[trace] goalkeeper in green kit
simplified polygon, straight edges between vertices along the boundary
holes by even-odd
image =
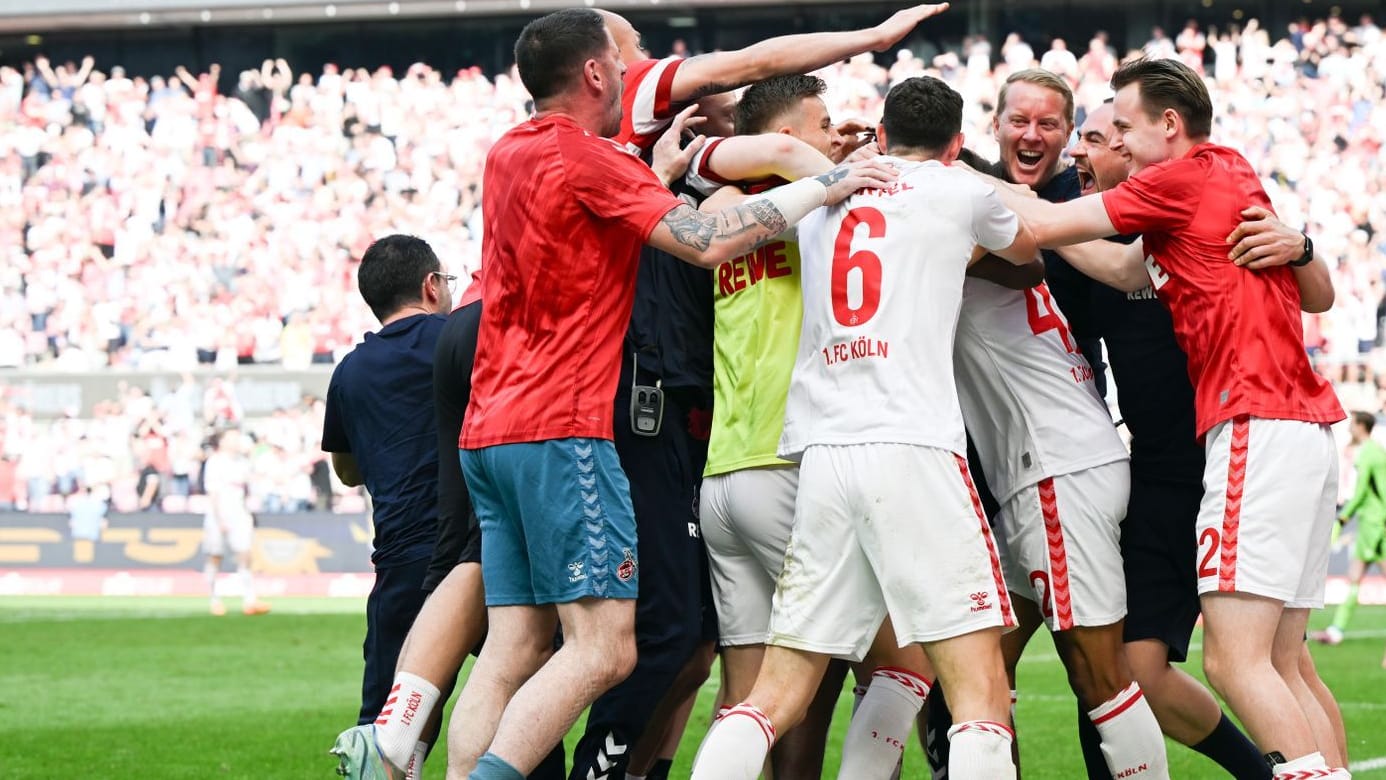
[[[1342,507],[1338,517],[1340,527],[1356,517],[1358,526],[1349,569],[1349,588],[1346,598],[1336,611],[1332,624],[1325,630],[1314,633],[1312,638],[1325,644],[1336,645],[1342,642],[1345,630],[1357,606],[1359,586],[1368,568],[1373,564],[1381,565],[1386,553],[1386,448],[1372,438],[1371,433],[1375,423],[1375,415],[1359,411],[1352,414],[1350,427],[1352,442],[1359,447],[1355,458],[1356,484],[1352,498]]]

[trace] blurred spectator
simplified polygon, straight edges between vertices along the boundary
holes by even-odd
[[[258,480],[251,497],[255,511],[335,506],[342,493],[320,456],[321,402],[311,398],[262,420],[246,419],[230,378],[195,381],[188,371],[268,362],[296,370],[336,362],[375,322],[354,289],[358,258],[373,238],[400,231],[428,240],[452,274],[467,274],[479,259],[481,166],[492,140],[525,117],[528,97],[511,72],[488,78],[474,67],[445,76],[422,63],[396,73],[326,64],[318,74],[293,72],[282,59],[239,73],[229,94],[218,94],[214,72],[131,79],[118,67],[39,59],[0,71],[0,368],[99,370],[107,366],[183,373],[178,386],[155,399],[132,389],[100,405],[90,418],[36,422],[10,399],[0,399],[0,504],[58,512],[83,485],[110,482],[112,507],[121,511],[196,497],[205,441],[213,427],[240,423],[253,439]],[[1172,40],[1158,27],[1143,51],[1201,64],[1212,50],[1213,141],[1241,149],[1256,168],[1282,220],[1304,226],[1333,268],[1339,303],[1330,313],[1305,317],[1305,348],[1355,407],[1381,408],[1386,396],[1386,352],[1380,345],[1386,290],[1386,41],[1370,14],[1351,24],[1337,16],[1300,20],[1275,39],[1256,19],[1204,32],[1192,21]],[[889,85],[919,72],[943,77],[964,96],[967,144],[984,157],[997,157],[991,102],[1008,72],[1034,64],[1035,51],[1013,32],[996,49],[985,36],[969,36],[952,52],[919,47],[897,51],[887,70],[868,55],[826,68],[827,100],[834,118],[876,121]],[[1080,110],[1104,100],[1119,55],[1099,32],[1076,60],[1064,42],[1055,39],[1040,63],[1073,81]]]
[[[72,540],[98,541],[107,524],[107,502],[93,490],[92,486],[83,486],[81,493],[70,502],[69,515],[69,526]]]

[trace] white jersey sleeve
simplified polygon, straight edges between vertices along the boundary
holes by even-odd
[[[1017,215],[1003,204],[993,188],[989,188],[987,193],[982,197],[978,207],[974,212],[972,227],[974,242],[991,252],[1008,248],[1014,241],[1019,229],[1019,220]]]
[[[726,139],[718,136],[707,140],[690,161],[685,177],[685,181],[688,186],[703,196],[709,196],[722,187],[734,183],[718,175],[710,165],[711,156],[716,148]]]
[[[804,315],[780,448],[781,457],[796,459],[806,447],[818,444],[900,443],[935,447],[965,454],[965,437],[952,366],[953,340],[962,293],[963,277],[980,232],[994,243],[1003,238],[1004,227],[986,199],[992,189],[968,173],[933,162],[915,162],[886,158],[901,170],[901,177],[888,189],[861,191],[837,206],[819,209],[799,224]]]
[[[1082,355],[1064,317],[1044,284],[1018,292],[981,279],[967,278],[964,284],[962,305],[954,348],[954,362],[962,411],[993,494],[1002,504],[1022,489],[1045,479],[1127,459],[1128,454],[1094,385],[1093,370]]]
[[[672,101],[672,87],[675,75],[684,58],[672,56],[657,60],[645,60],[629,66],[625,74],[623,83],[621,132],[617,140],[638,153],[648,149],[669,124],[680,107]]]

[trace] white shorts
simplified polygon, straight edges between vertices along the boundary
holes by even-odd
[[[712,592],[718,619],[720,644],[730,646],[763,644],[768,640],[771,605],[777,579],[782,569],[793,522],[799,470],[797,465],[746,469],[704,478],[701,489],[700,521],[703,540],[709,557]]]
[[[988,628],[1015,625],[992,535],[963,457],[939,448],[896,444],[865,444],[844,446],[809,446],[803,454],[792,536],[774,597],[769,643],[858,661],[866,654],[886,614],[891,617],[899,644],[937,641]]]
[[[1018,491],[1001,509],[996,529],[1003,569],[1010,592],[1038,603],[1049,630],[1061,631],[1080,626],[1106,626],[1121,620],[1126,615],[1126,592],[1120,544],[1120,525],[1125,515],[1130,492],[1130,467],[1125,460],[1047,479]]]
[[[1197,523],[1197,559],[1198,593],[1221,592],[1247,593],[1283,601],[1290,608],[1322,608],[1331,535],[1335,516],[1338,466],[1335,443],[1329,425],[1297,421],[1240,417],[1216,426],[1207,433],[1203,497]]]
[[[254,521],[251,514],[242,507],[238,512],[230,511],[222,515],[230,517],[225,521],[225,531],[217,518],[217,512],[208,512],[204,517],[202,550],[205,554],[213,556],[225,556],[228,550],[234,555],[251,551],[253,540]]]

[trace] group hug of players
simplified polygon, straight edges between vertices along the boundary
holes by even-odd
[[[1088,756],[1090,774],[1117,778],[1169,776],[1162,730],[1207,753],[1237,777],[1345,777],[1340,717],[1302,649],[1306,610],[1321,605],[1336,487],[1336,455],[1327,424],[1343,417],[1332,389],[1308,367],[1300,329],[1301,294],[1292,269],[1252,270],[1233,264],[1227,236],[1269,204],[1249,167],[1235,151],[1206,144],[1207,126],[1170,89],[1208,96],[1198,76],[1172,60],[1128,64],[1114,78],[1117,100],[1089,110],[1067,169],[1059,153],[1074,131],[1074,96],[1063,79],[1040,69],[1012,73],[998,98],[995,125],[1003,156],[995,172],[1059,203],[1090,194],[1109,225],[1079,211],[1026,211],[1023,199],[952,165],[962,150],[960,96],[937,79],[909,79],[890,90],[875,141],[900,178],[806,217],[792,234],[720,269],[716,289],[715,405],[700,517],[711,567],[728,702],[698,754],[694,780],[757,777],[778,733],[803,718],[830,657],[858,663],[861,696],[848,734],[840,778],[889,777],[933,683],[941,682],[952,717],[947,777],[1011,777],[1015,664],[1037,625],[1049,628],[1099,750]],[[735,180],[751,168],[797,179],[827,171],[856,145],[828,125],[817,78],[787,75],[753,85],[743,94],[734,138],[710,140],[695,157],[689,176],[716,210],[761,183]],[[1206,671],[1262,749],[1254,748],[1192,679],[1167,665],[1184,659],[1203,593],[1212,594]],[[1087,334],[1106,338],[1135,457],[1120,440],[1068,312]],[[1141,120],[1188,141],[1179,157],[1110,145]],[[1302,718],[1308,749],[1285,756],[1276,721]],[[786,133],[818,151],[817,168],[797,168],[802,150],[766,142],[760,133]],[[1255,689],[1289,656],[1288,700]],[[1036,256],[1036,249],[1120,232],[1127,238]],[[1142,691],[1126,649],[1133,647],[1159,691]],[[1237,612],[1280,612],[1260,633]],[[985,514],[976,481],[983,475],[997,506]],[[1312,250],[1290,258],[1308,267]]]
[[[1342,719],[1302,645],[1309,610],[1321,606],[1338,480],[1331,424],[1345,416],[1329,384],[1313,373],[1303,349],[1300,312],[1332,305],[1332,282],[1306,237],[1276,221],[1255,173],[1237,151],[1209,143],[1213,108],[1201,77],[1177,61],[1135,60],[1116,71],[1110,103],[1087,107],[1069,168],[1061,156],[1074,130],[1074,94],[1063,80],[1038,69],[1011,74],[997,99],[995,126],[1003,159],[993,167],[964,151],[962,97],[937,78],[911,78],[891,88],[876,128],[833,125],[807,63],[845,53],[817,51],[769,59],[782,75],[689,84],[698,60],[647,60],[629,23],[609,12],[563,11],[530,24],[516,46],[521,77],[536,99],[537,117],[498,141],[487,162],[481,322],[472,392],[459,447],[482,532],[481,560],[492,630],[457,710],[483,705],[459,777],[512,778],[529,774],[587,704],[629,672],[619,654],[598,658],[604,625],[627,632],[639,577],[660,576],[637,562],[623,475],[596,431],[612,424],[579,396],[571,411],[527,392],[571,380],[563,370],[581,358],[600,376],[577,388],[611,396],[619,345],[608,322],[630,308],[628,251],[643,242],[714,272],[714,412],[699,506],[723,665],[723,707],[697,754],[694,780],[752,779],[780,763],[774,749],[794,745],[790,762],[823,746],[792,739],[834,658],[857,665],[859,699],[845,744],[839,778],[890,778],[924,701],[945,703],[927,729],[942,753],[938,775],[959,779],[1015,777],[1014,668],[1027,639],[1041,624],[1050,629],[1080,705],[1089,774],[1119,778],[1169,776],[1162,732],[1206,754],[1235,777],[1348,778]],[[1242,735],[1203,686],[1176,669],[1201,611],[1206,676],[1248,731]],[[1105,341],[1132,445],[1128,454],[1102,398],[1096,339]],[[548,268],[561,236],[571,239],[574,269],[595,245],[594,281]],[[697,212],[631,157],[654,147],[654,168],[704,197]],[[550,658],[516,659],[559,622],[565,646]],[[697,111],[709,136],[680,151],[676,140]],[[544,356],[558,332],[592,354]],[[588,324],[583,334],[543,330],[543,316]],[[584,51],[581,30],[603,24],[608,43]],[[943,7],[919,6],[900,35]],[[753,81],[732,108],[727,82]],[[577,501],[552,486],[575,474]],[[651,410],[632,403],[630,426]]]

